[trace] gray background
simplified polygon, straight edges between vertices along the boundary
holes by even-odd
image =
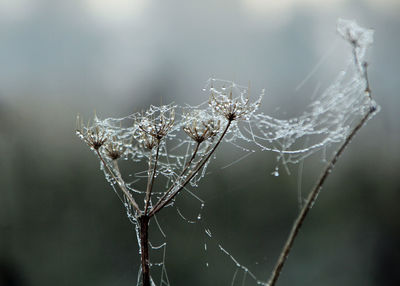
[[[122,207],[101,174],[97,159],[74,134],[76,113],[89,119],[95,109],[100,117],[119,117],[144,109],[149,105],[171,102],[197,104],[208,99],[201,90],[209,76],[230,79],[246,85],[250,80],[253,92],[266,88],[262,111],[280,118],[300,114],[316,85],[327,86],[347,60],[349,47],[338,38],[335,29],[337,17],[355,19],[363,26],[375,29],[375,42],[370,54],[370,79],[374,97],[383,109],[359,134],[336,167],[300,233],[278,285],[399,285],[399,163],[400,122],[398,118],[399,98],[400,4],[397,0],[334,1],[298,0],[271,1],[251,0],[218,1],[94,0],[0,0],[0,285],[135,285],[139,259],[134,229],[127,219]],[[194,225],[187,224],[171,208],[159,217],[168,237],[166,264],[171,285],[230,285],[236,268],[232,261],[217,249],[218,242],[261,280],[266,280],[297,212],[297,166],[291,166],[292,175],[271,176],[276,158],[271,154],[250,157],[227,169],[221,168],[241,156],[227,146],[210,166],[211,174],[202,182],[196,192],[206,201],[202,222]],[[311,188],[321,169],[321,158],[318,154],[305,162],[302,183],[303,193]],[[177,202],[188,217],[196,217],[199,204],[183,196]],[[297,92],[296,87],[324,56],[326,60],[316,74]],[[203,227],[210,227],[214,238],[208,241]],[[243,273],[239,272],[236,285],[241,285]],[[247,279],[244,285],[255,285],[254,281]],[[205,241],[209,247],[204,251]]]

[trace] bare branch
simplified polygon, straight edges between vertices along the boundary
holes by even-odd
[[[139,214],[141,213],[141,211],[138,205],[129,191],[128,191],[120,174],[119,174],[116,176],[105,161],[98,150],[96,150],[96,152],[101,161],[108,171],[113,178],[117,183],[120,188],[128,199],[132,206],[136,209]]]
[[[159,211],[167,204],[184,188],[206,163],[217,148],[221,142],[228,130],[232,122],[232,120],[228,120],[228,123],[220,137],[217,142],[214,146],[213,148],[203,160],[201,160],[191,172],[185,180],[179,187],[178,189],[174,191],[171,195],[162,197],[153,209],[149,214],[150,217],[154,215]]]
[[[321,190],[324,183],[331,173],[332,170],[345,149],[349,144],[358,131],[362,128],[371,116],[376,110],[372,105],[368,111],[361,120],[354,128],[328,164],[318,182],[314,188],[309,194],[304,205],[295,221],[288,238],[277,261],[276,265],[268,282],[268,286],[274,286],[279,278],[281,271],[285,263],[290,252],[295,239],[306,217],[313,205]]]
[[[152,189],[153,185],[159,157],[160,141],[159,139],[157,143],[157,144],[155,160],[154,165],[152,170],[151,170],[151,166],[152,156],[150,156],[149,163],[149,175],[148,173],[149,178],[146,191],[146,198],[145,205],[144,214],[146,214],[148,209],[151,197]],[[150,155],[151,153],[153,151],[150,151]]]

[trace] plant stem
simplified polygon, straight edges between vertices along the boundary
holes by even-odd
[[[212,149],[206,156],[206,157],[197,164],[185,180],[179,187],[178,189],[174,191],[167,197],[167,196],[172,189],[168,190],[168,192],[159,200],[155,206],[149,213],[150,217],[154,215],[159,211],[167,204],[184,188],[206,163],[222,141],[223,138],[227,132],[232,122],[232,120],[228,120],[227,126],[225,128],[222,134]],[[176,179],[179,180],[180,178]]]
[[[105,161],[99,151],[100,150],[96,150],[96,152],[97,154],[104,166],[108,171],[123,192],[125,196],[126,196],[131,204],[139,214],[141,212],[140,209],[138,205],[132,196],[127,189],[123,180],[120,174],[120,173],[116,176]]]
[[[318,182],[314,188],[309,194],[304,205],[295,221],[293,225],[290,233],[279,257],[268,283],[269,286],[274,286],[279,278],[281,271],[286,261],[295,239],[306,217],[313,205],[322,188],[323,185],[326,180],[340,157],[345,149],[349,144],[358,131],[363,127],[371,115],[376,111],[375,107],[371,106],[369,110],[346,138],[344,142],[341,146],[337,151],[331,160],[328,164]]]
[[[202,142],[196,142],[196,146],[190,159],[186,164],[186,166],[181,173],[180,176],[183,176],[188,169],[192,163],[198,151],[199,147],[201,143]]]
[[[148,173],[149,178],[146,193],[146,200],[145,205],[144,214],[146,214],[148,209],[151,197],[151,194],[153,185],[158,162],[160,145],[160,141],[158,139],[157,146],[156,155],[153,170],[151,171],[151,166],[152,156],[150,156],[149,163],[149,175]],[[150,173],[150,171],[151,172],[151,176]]]
[[[200,144],[201,143],[197,143],[195,149],[191,158],[186,164],[186,166],[180,174],[178,178],[183,176],[186,172],[190,166],[196,155],[198,151]],[[159,200],[153,207],[153,209],[159,208],[158,207],[158,205],[163,202],[164,199],[169,195],[171,191],[175,186],[178,182],[178,180],[176,180],[164,194]],[[151,214],[148,215],[152,216]]]
[[[148,232],[149,218],[147,215],[143,215],[138,218],[140,229],[140,237],[141,257],[142,279],[142,286],[150,286],[150,280],[149,251],[148,247],[149,243],[148,236]]]

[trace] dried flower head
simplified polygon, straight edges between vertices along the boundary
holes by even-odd
[[[139,133],[139,139],[146,148],[151,149],[155,146],[158,145],[162,138],[166,136],[173,126],[175,121],[175,113],[174,109],[169,106],[162,106],[157,117],[152,109],[148,110],[145,114],[142,115],[138,123]]]
[[[221,89],[224,91],[217,91],[215,88],[211,87],[211,95],[209,100],[209,104],[215,113],[219,114],[225,117],[227,120],[232,121],[240,119],[248,120],[252,114],[256,111],[260,104],[262,98],[251,104],[248,95],[242,94],[234,99],[233,94],[232,87],[228,96],[225,92],[226,88],[224,87]]]
[[[220,120],[216,121],[212,119],[209,119],[205,121],[195,116],[194,116],[190,123],[183,127],[184,132],[192,139],[198,143],[200,143],[211,138],[212,138],[217,135],[220,128]]]
[[[97,118],[95,115],[94,121],[94,125],[90,127],[90,122],[89,120],[86,126],[84,125],[82,119],[81,121],[78,115],[77,117],[77,128],[76,133],[87,145],[95,150],[98,150],[107,140],[107,133],[105,129],[101,126],[95,123],[97,122]]]
[[[116,160],[120,158],[125,153],[126,149],[125,145],[123,143],[119,142],[115,136],[113,136],[112,139],[107,142],[105,146],[105,152],[108,157],[112,160]]]
[[[155,137],[150,135],[145,132],[143,132],[140,137],[139,142],[146,148],[150,150],[157,146],[157,141]]]

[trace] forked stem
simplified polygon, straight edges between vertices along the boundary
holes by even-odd
[[[192,163],[198,151],[200,144],[201,143],[197,143],[194,151],[191,158],[186,164],[186,166],[180,174],[178,178],[182,177],[186,172]],[[170,194],[171,190],[175,187],[178,182],[178,180],[176,180],[169,188],[159,200],[153,207],[153,209],[157,209],[160,203],[162,203],[166,197]],[[152,216],[152,214],[149,215]]]
[[[177,189],[171,193],[172,189],[171,187],[156,204],[154,208],[149,212],[149,217],[151,217],[157,213],[175,197],[192,179],[200,170],[206,163],[210,158],[217,148],[226,134],[232,122],[232,120],[228,120],[228,122],[223,132],[217,142],[208,154],[197,164],[184,181]],[[177,178],[178,181],[181,178]],[[173,186],[177,184],[175,182],[175,184]]]

